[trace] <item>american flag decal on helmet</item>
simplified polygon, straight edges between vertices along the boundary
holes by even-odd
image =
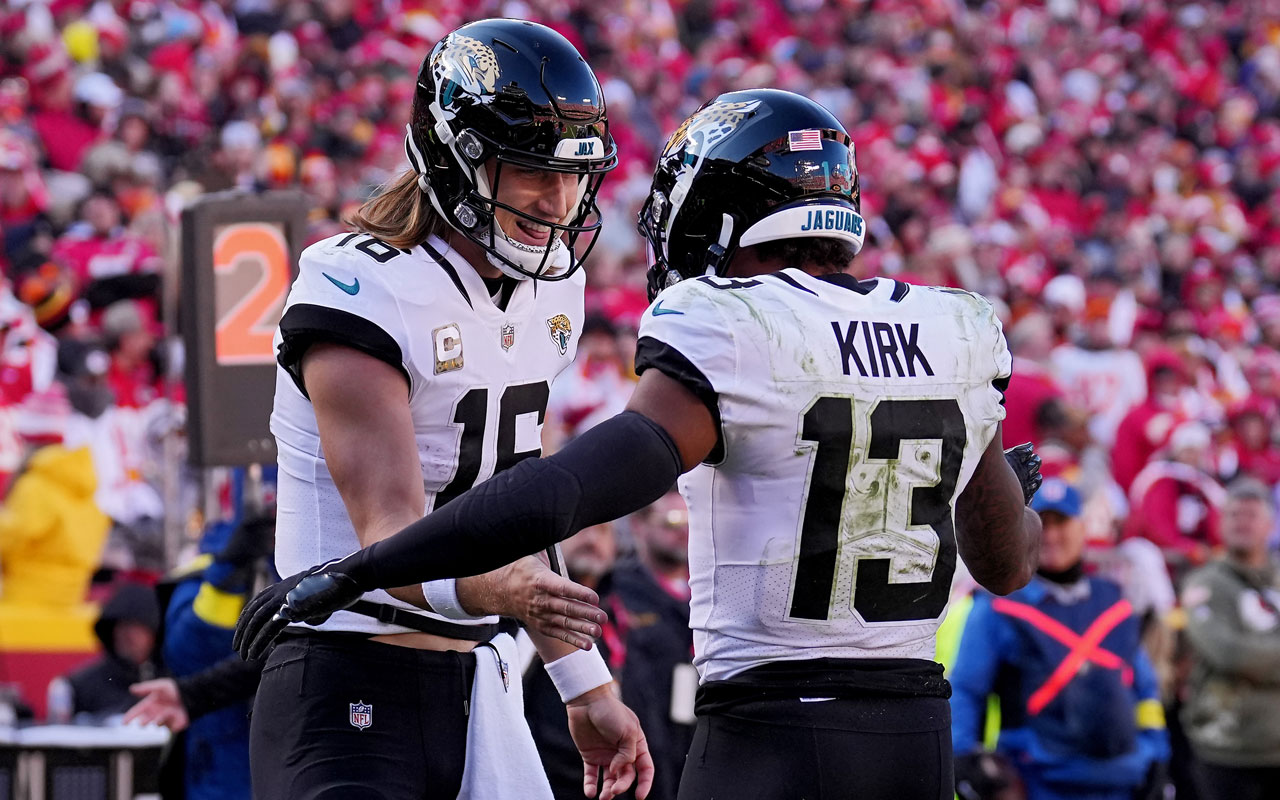
[[[821,139],[821,132],[816,129],[808,129],[799,131],[792,131],[788,133],[788,142],[791,152],[801,151],[818,150],[822,150]]]

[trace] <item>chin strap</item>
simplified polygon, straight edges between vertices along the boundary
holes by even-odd
[[[721,269],[727,266],[728,247],[732,237],[734,226],[733,217],[725,212],[722,216],[722,227],[716,244],[709,247],[707,252],[705,274],[707,276],[716,276],[721,274]]]
[[[414,138],[411,124],[406,124],[405,150],[411,167],[417,175],[417,182],[420,190],[429,195],[431,194],[426,172],[426,160],[419,148]],[[432,200],[434,205],[434,197]]]
[[[558,236],[553,237],[549,246],[551,252],[546,256],[547,248],[522,245],[507,236],[495,218],[492,222],[495,232],[493,248],[502,256],[532,271],[541,266],[546,267],[539,275],[553,277],[565,271],[570,265],[570,252]],[[486,251],[486,257],[489,263],[510,277],[526,281],[531,275],[514,270],[493,253]]]
[[[559,236],[553,236],[547,247],[533,247],[516,242],[502,228],[494,215],[490,215],[493,253],[486,248],[486,260],[508,276],[520,280],[530,279],[531,275],[513,268],[502,259],[512,262],[531,272],[543,267],[538,276],[553,277],[569,269],[573,257]],[[411,124],[406,124],[405,150],[411,167],[417,174],[417,182],[420,190],[426,194],[434,210],[445,220],[456,218],[463,224],[462,213],[477,214],[476,210],[464,201],[455,211],[453,215],[447,214],[429,181],[426,168],[427,161],[414,138]],[[485,172],[469,166],[457,151],[456,139],[445,118],[445,112],[436,101],[429,108],[438,121],[433,129],[440,140],[449,148],[458,164],[469,173],[477,194],[490,201],[494,197]],[[576,215],[585,194],[587,180],[579,180],[578,194],[571,215]],[[475,230],[476,224],[467,227],[478,242],[482,234]]]

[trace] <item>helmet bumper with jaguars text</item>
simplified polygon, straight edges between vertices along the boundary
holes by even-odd
[[[639,216],[639,230],[652,247],[654,262],[648,274],[650,300],[666,287],[685,278],[724,274],[737,248],[787,238],[818,237],[837,238],[851,243],[855,253],[861,249],[865,235],[853,144],[842,124],[822,106],[799,95],[773,88],[726,93],[705,104],[676,130],[660,156],[648,199]]]
[[[597,78],[575,48],[557,32],[538,24],[517,20],[482,20],[456,29],[436,45],[421,66],[405,146],[412,168],[419,174],[419,186],[449,225],[485,250],[489,261],[511,277],[560,280],[574,273],[589,250],[601,223],[595,198],[604,175],[617,165],[616,147],[609,132],[604,98]],[[543,219],[498,200],[504,168],[512,166],[579,175],[577,202],[564,220]],[[551,229],[548,245],[535,247],[511,239],[494,218],[499,208],[526,222]],[[583,234],[591,237],[580,253],[574,248]],[[492,181],[485,165],[494,164]]]

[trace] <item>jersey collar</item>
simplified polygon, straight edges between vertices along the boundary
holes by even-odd
[[[519,280],[504,312],[494,303],[482,278],[473,266],[460,254],[439,237],[432,235],[428,240],[429,247],[438,252],[447,264],[440,264],[450,275],[468,303],[480,318],[490,321],[524,316],[534,301],[533,280]]]

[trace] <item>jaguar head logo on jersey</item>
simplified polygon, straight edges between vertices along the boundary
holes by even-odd
[[[493,97],[496,83],[501,71],[496,56],[490,47],[471,37],[455,32],[447,37],[435,65],[435,77],[444,84],[447,97],[441,104],[447,106],[451,104],[452,88],[444,82],[451,82],[469,94]]]
[[[558,314],[546,320],[551,340],[555,343],[561,355],[566,355],[572,334],[572,325],[570,320],[565,314]]]
[[[434,374],[439,374],[459,369],[463,367],[463,353],[460,330],[456,323],[451,323],[434,329],[432,335],[435,365]]]
[[[515,333],[515,329],[514,325],[508,323],[502,325],[500,342],[504,351],[509,351],[514,344]]]
[[[349,704],[349,718],[350,724],[360,730],[368,729],[372,724],[372,705],[360,701]]]

